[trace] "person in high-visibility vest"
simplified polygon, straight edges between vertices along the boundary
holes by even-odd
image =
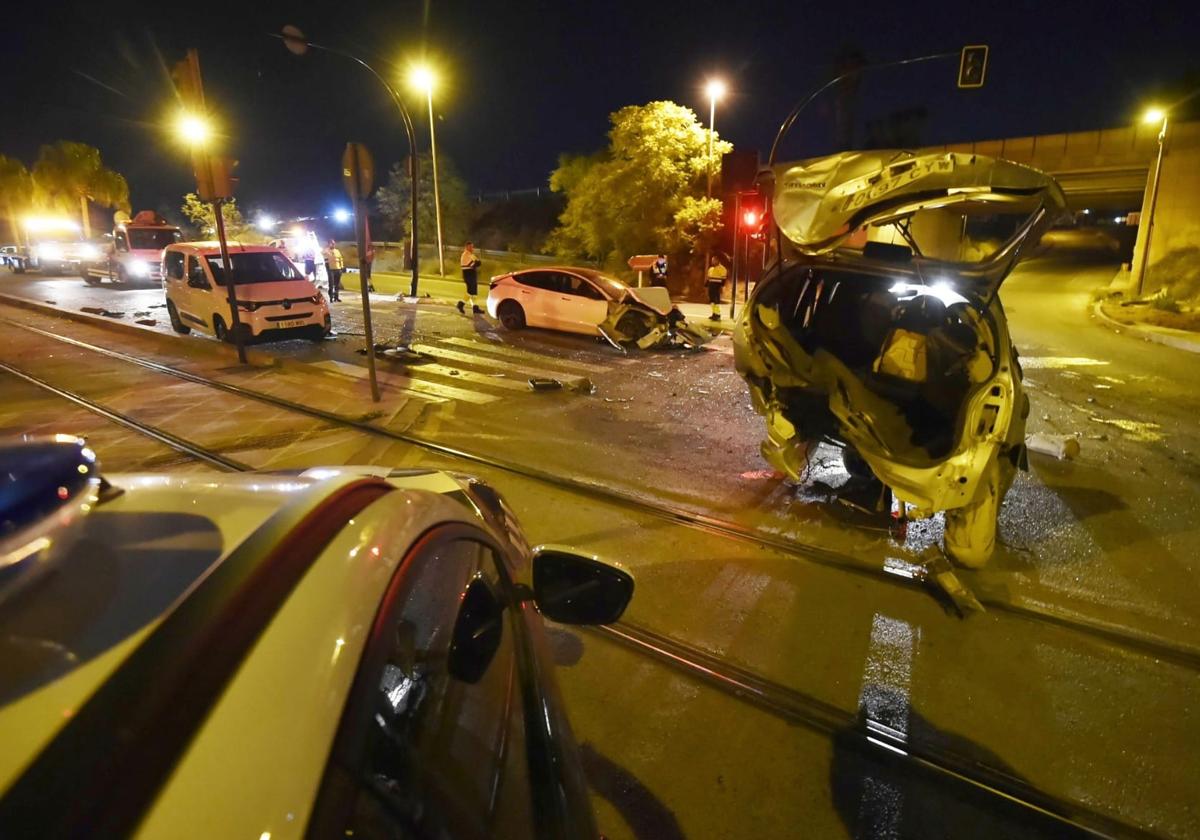
[[[341,280],[344,268],[344,261],[342,253],[336,246],[336,242],[331,239],[323,254],[327,271],[330,302],[340,302]]]
[[[707,272],[706,281],[708,299],[712,307],[712,313],[708,320],[721,321],[720,309],[721,293],[727,278],[727,273],[726,269],[716,256],[712,256]]]
[[[475,297],[477,293],[477,271],[482,262],[475,252],[473,243],[467,242],[460,256],[460,266],[465,286],[465,296],[456,304],[459,312],[465,314],[465,307],[469,303],[474,314],[480,314],[484,311],[476,304]]]

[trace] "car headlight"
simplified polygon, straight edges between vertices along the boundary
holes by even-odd
[[[318,305],[322,303],[323,299],[323,295],[319,292],[310,298],[309,299],[310,302]]]
[[[129,273],[134,276],[141,277],[145,277],[149,275],[150,271],[150,264],[144,260],[134,260],[129,263]]]
[[[100,257],[99,250],[94,246],[86,244],[80,247],[78,252],[81,259],[86,260],[96,260]]]
[[[60,260],[63,256],[63,251],[60,246],[52,244],[44,244],[37,247],[37,253],[39,258],[47,260]]]
[[[238,303],[239,308],[249,312],[255,312],[259,305],[257,301],[243,301],[239,300]]]

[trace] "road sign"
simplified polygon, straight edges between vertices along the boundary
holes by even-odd
[[[960,63],[957,87],[962,88],[978,88],[983,87],[985,76],[989,49],[987,45],[968,45],[961,50]]]
[[[653,255],[638,255],[629,258],[628,265],[631,270],[638,271],[642,271],[649,270],[653,265],[658,257]]]
[[[342,173],[344,187],[349,197],[353,200],[364,200],[369,197],[373,186],[374,170],[373,158],[364,144],[351,142],[347,144],[342,159]]]

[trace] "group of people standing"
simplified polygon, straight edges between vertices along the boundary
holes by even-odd
[[[712,256],[709,264],[706,268],[705,279],[708,300],[713,310],[708,320],[715,321],[721,321],[720,308],[721,294],[728,275],[725,266],[716,256]],[[659,254],[651,267],[651,282],[653,286],[667,287],[668,263],[665,254]]]

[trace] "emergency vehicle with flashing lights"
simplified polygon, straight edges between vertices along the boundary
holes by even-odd
[[[11,272],[19,275],[33,270],[46,275],[63,274],[73,274],[84,261],[99,258],[101,251],[99,247],[82,239],[79,224],[69,219],[57,217],[30,217],[21,220],[20,225],[24,240],[23,244],[8,246],[0,254],[0,262],[8,267]]]
[[[131,218],[125,213],[118,211],[110,241],[102,252],[97,252],[95,260],[80,262],[80,272],[83,279],[92,285],[106,280],[124,284],[132,281],[161,282],[161,263],[163,250],[166,246],[182,241],[182,235],[179,228],[169,223],[153,211],[143,210]]]

